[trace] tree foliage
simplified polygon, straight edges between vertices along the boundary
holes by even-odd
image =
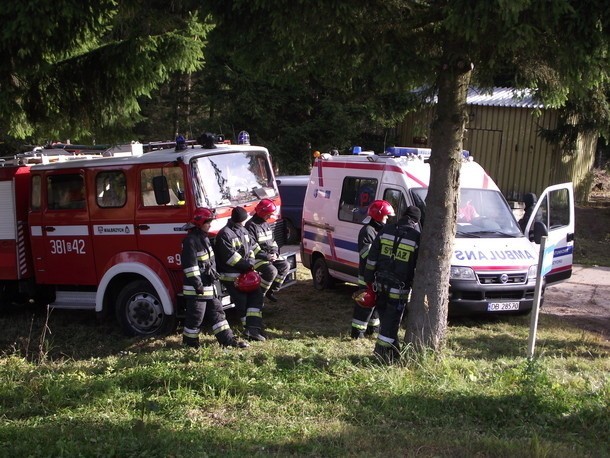
[[[118,3],[114,0],[69,0],[58,3],[46,0],[30,0],[26,2],[8,2],[0,10],[2,29],[0,37],[0,54],[3,64],[0,70],[0,129],[15,137],[24,138],[34,135],[41,137],[84,137],[93,133],[117,134],[139,117],[139,98],[149,96],[152,90],[168,79],[173,72],[191,72],[201,67],[203,59],[204,38],[209,27],[197,15],[194,2],[173,2],[170,7],[164,2],[133,0]]]

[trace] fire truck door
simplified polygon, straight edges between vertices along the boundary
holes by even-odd
[[[161,261],[169,270],[180,271],[177,275],[181,282],[181,268],[180,263],[181,243],[186,234],[181,228],[189,219],[188,210],[184,200],[184,181],[182,171],[179,167],[165,167],[161,168],[148,168],[140,170],[140,191],[137,204],[135,229],[139,251],[148,253]],[[169,202],[158,201],[153,189],[153,181],[155,177],[157,182],[161,177],[167,184],[167,191],[169,191]]]
[[[46,178],[46,209],[42,212],[40,234],[42,238],[42,258],[36,262],[37,278],[40,283],[57,284],[91,285],[96,283],[96,277],[93,248],[89,222],[85,185],[82,174],[77,173],[64,173],[60,174],[48,174]]]

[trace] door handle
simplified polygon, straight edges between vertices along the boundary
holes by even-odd
[[[146,230],[150,229],[150,226],[145,224],[139,224],[141,225],[136,225],[136,228],[140,230]]]
[[[44,225],[43,230],[47,232],[52,232],[56,230],[55,227],[51,226],[45,226]]]
[[[574,241],[574,233],[568,233],[566,238],[568,243],[569,242]]]

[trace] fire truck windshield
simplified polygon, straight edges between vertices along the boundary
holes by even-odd
[[[264,151],[235,151],[237,152],[224,153],[197,158],[191,164],[194,180],[193,186],[197,206],[215,208],[223,206],[242,205],[249,202],[259,200],[263,197],[274,197],[276,193],[273,183],[271,168],[268,158]]]

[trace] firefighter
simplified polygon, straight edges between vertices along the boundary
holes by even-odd
[[[259,341],[265,341],[266,339],[262,332],[262,318],[263,296],[262,289],[258,287],[251,291],[240,291],[234,283],[241,274],[246,273],[254,269],[255,262],[255,255],[261,250],[256,241],[251,239],[248,232],[243,225],[248,217],[247,211],[242,207],[235,207],[232,211],[231,216],[225,227],[220,230],[215,239],[215,251],[218,259],[217,263],[221,281],[228,291],[245,328],[244,335],[248,340]]]
[[[358,286],[362,288],[368,288],[364,278],[365,266],[371,245],[377,234],[383,227],[386,223],[389,216],[394,216],[395,212],[391,204],[384,200],[375,200],[370,204],[367,213],[368,216],[362,221],[366,224],[360,229],[358,237],[359,262],[358,281]],[[354,307],[353,315],[351,325],[351,338],[356,339],[363,338],[367,334],[371,335],[378,332],[380,321],[378,311],[374,308],[365,308],[357,303]]]
[[[275,240],[273,232],[267,220],[276,212],[276,206],[272,200],[268,199],[263,199],[257,205],[253,213],[253,216],[245,225],[252,239],[258,243],[260,250],[256,255],[256,263],[254,267],[261,275],[261,288],[264,296],[273,302],[278,302],[275,294],[281,287],[289,270],[289,264],[280,254],[278,245]]]
[[[398,339],[398,332],[404,311],[409,298],[417,259],[420,237],[420,232],[417,228],[421,215],[420,209],[414,206],[409,206],[402,217],[394,224],[387,224],[378,234],[372,244],[367,260],[364,278],[367,283],[373,282],[373,288],[376,293],[376,306],[379,310],[380,316],[380,327],[375,347],[374,354],[383,361],[390,363],[400,358],[400,347]]]
[[[199,336],[201,326],[204,320],[211,322],[213,333],[222,347],[248,348],[248,343],[239,341],[235,338],[227,320],[218,296],[219,287],[214,252],[208,236],[210,226],[215,217],[214,212],[206,207],[196,209],[190,222],[182,228],[189,231],[182,243],[181,262],[184,274],[183,289],[183,294],[186,301],[186,314],[183,332],[183,344],[190,347],[196,348],[200,347]]]

